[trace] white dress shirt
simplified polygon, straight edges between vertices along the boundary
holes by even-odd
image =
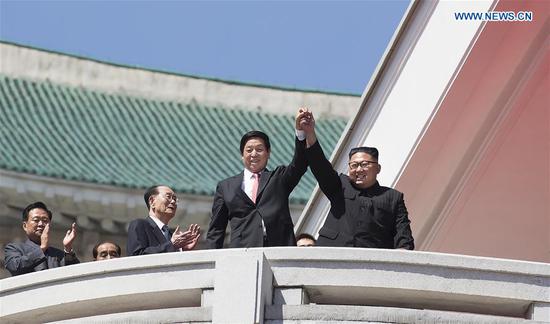
[[[162,233],[163,231],[163,226],[168,224],[165,224],[151,213],[150,212],[149,216],[155,223],[159,228],[161,231]]]

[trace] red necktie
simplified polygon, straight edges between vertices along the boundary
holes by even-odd
[[[259,185],[259,174],[254,173],[252,176],[253,177],[252,190],[251,197],[252,195],[252,200],[255,204],[256,203],[257,193]]]

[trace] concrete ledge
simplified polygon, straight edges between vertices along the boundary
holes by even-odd
[[[473,314],[417,309],[408,309],[384,307],[362,306],[309,305],[273,305],[266,308],[266,319],[265,323],[274,324],[282,323],[289,324],[308,323],[308,321],[314,321],[314,323],[342,323],[348,321],[355,323],[359,322],[364,323],[415,323],[434,324],[445,323],[468,324],[472,323],[483,324],[527,324],[544,323],[536,321],[523,319],[516,319],[507,317]]]
[[[202,289],[214,287],[214,262],[211,258],[215,253],[206,258],[205,253],[188,252],[159,255],[130,257],[106,261],[79,264],[0,280],[0,323],[25,323],[53,321],[84,317],[102,314],[176,307],[196,307],[201,305]]]
[[[279,258],[275,248],[265,252],[272,265],[276,286],[288,287],[297,286],[304,287],[312,303],[346,305],[365,305],[420,308],[487,314],[525,318],[530,305],[535,301],[542,301],[550,298],[550,265],[538,263],[424,252],[416,252],[396,250],[329,248],[312,248],[305,256],[298,250],[285,252],[285,258]]]
[[[184,308],[173,308],[142,311],[120,313],[97,316],[86,317],[72,320],[67,320],[49,323],[66,324],[95,323],[134,323],[138,324],[151,323],[171,323],[175,322],[180,323],[208,323],[212,321],[212,309],[209,307],[186,307]]]
[[[417,321],[434,324],[440,318],[450,323],[476,322],[513,323],[550,322],[548,314],[550,302],[550,264],[414,251],[349,248],[310,248],[281,247],[267,248],[210,250],[131,257],[69,266],[0,280],[0,323],[30,323],[79,319],[114,314],[123,318],[140,318],[150,316],[152,322],[158,310],[186,307],[191,315],[198,306],[209,311],[198,310],[197,321],[211,321],[215,323],[262,323],[273,320],[352,321],[356,315],[369,321],[407,323]]]

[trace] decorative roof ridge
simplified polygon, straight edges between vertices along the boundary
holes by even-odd
[[[254,114],[258,116],[275,117],[288,117],[290,114],[283,112],[276,112],[264,110],[251,110],[244,107],[234,106],[228,106],[221,104],[216,105],[211,103],[202,103],[194,98],[187,100],[166,99],[156,98],[151,98],[141,94],[125,93],[89,88],[56,82],[46,78],[42,80],[21,76],[16,77],[4,74],[0,70],[0,79],[5,79],[18,80],[36,85],[44,84],[48,84],[55,87],[59,87],[76,90],[83,90],[91,94],[98,95],[106,95],[137,100],[143,100],[152,103],[160,104],[161,103],[174,104],[192,107],[201,107],[207,109],[216,111],[221,110],[229,112],[238,112]],[[347,119],[343,117],[324,114],[321,114],[315,119],[327,121],[342,121]]]

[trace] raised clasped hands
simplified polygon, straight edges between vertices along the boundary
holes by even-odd
[[[197,224],[191,224],[185,232],[181,231],[178,225],[171,238],[172,243],[176,248],[180,248],[184,251],[186,250],[190,250],[194,249],[200,237],[200,226]]]
[[[305,107],[301,107],[298,111],[295,121],[295,126],[297,130],[300,130],[305,132],[308,147],[312,145],[316,142],[315,127],[315,120],[312,113],[309,109]]]
[[[306,134],[312,131],[313,131],[315,122],[313,116],[312,112],[306,107],[301,107],[298,111],[295,120],[295,126],[297,130],[302,130],[306,132]]]

